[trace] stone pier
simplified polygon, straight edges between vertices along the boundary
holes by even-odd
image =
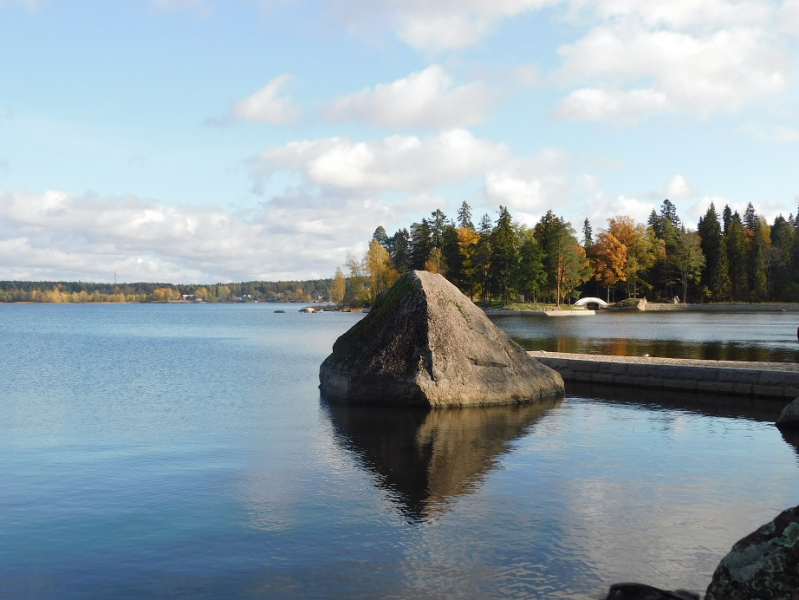
[[[541,363],[558,371],[566,383],[573,382],[610,385],[622,387],[725,395],[731,397],[765,398],[770,400],[791,401],[799,396],[799,364],[789,363],[716,361],[651,357],[627,357],[573,354],[536,351],[528,353]]]

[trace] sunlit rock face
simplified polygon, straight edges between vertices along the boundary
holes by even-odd
[[[442,276],[422,271],[412,271],[402,276],[394,286],[379,298],[367,316],[340,337],[333,346],[333,352],[322,364],[320,370],[320,389],[325,399],[352,403],[417,406],[473,406],[523,403],[563,395],[563,380],[557,372],[537,362],[490,321],[482,311]]]
[[[799,516],[799,505],[783,512],[773,520],[737,542],[732,549],[722,560],[714,573],[704,600],[747,600],[758,599],[781,600],[793,600],[799,596]]]

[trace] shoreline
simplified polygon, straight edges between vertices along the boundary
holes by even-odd
[[[634,308],[615,308],[611,307],[596,310],[578,309],[524,310],[509,308],[485,308],[481,309],[489,316],[545,316],[549,317],[572,316],[584,316],[608,312],[609,313],[630,312],[634,313],[645,312],[706,312],[729,313],[742,313],[761,312],[765,313],[784,312],[799,312],[799,303],[791,304],[787,303],[771,304],[728,303],[720,304],[666,304],[648,303],[645,310]]]

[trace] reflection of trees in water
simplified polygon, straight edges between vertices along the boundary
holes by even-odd
[[[790,362],[799,361],[799,352],[795,349],[758,346],[735,342],[697,342],[677,340],[658,340],[615,338],[592,338],[566,337],[530,339],[513,336],[514,340],[527,350],[541,350],[556,352],[626,356],[640,356],[646,354],[653,356],[675,358],[686,358],[708,360],[765,361]]]
[[[379,486],[390,493],[399,509],[412,521],[423,521],[444,510],[452,498],[471,493],[497,463],[498,457],[510,451],[510,442],[528,433],[533,425],[551,409],[560,405],[561,399],[523,405],[496,407],[434,409],[410,409],[329,404],[327,410],[336,433],[336,440],[341,446],[354,452],[368,469],[376,475]]]

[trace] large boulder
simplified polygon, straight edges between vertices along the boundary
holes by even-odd
[[[332,353],[322,364],[320,370],[320,390],[327,400],[367,404],[442,406],[469,406],[523,403],[563,395],[564,382],[557,372],[537,362],[490,321],[482,311],[442,276],[422,271],[412,271],[402,276],[395,285],[380,297],[368,314],[335,342]]]
[[[799,429],[799,398],[797,398],[786,406],[785,406],[775,424],[779,429]]]
[[[732,549],[722,560],[714,573],[704,600],[799,600],[799,506],[784,511],[773,520],[737,542]]]

